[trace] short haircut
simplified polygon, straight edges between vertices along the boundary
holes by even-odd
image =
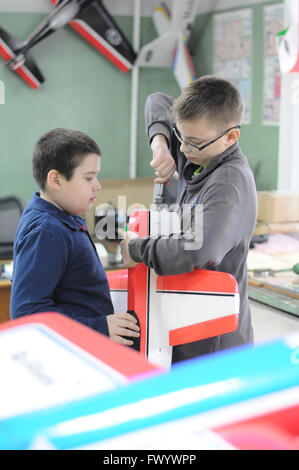
[[[175,101],[171,111],[172,119],[176,122],[182,120],[192,120],[196,118],[203,118],[214,124],[219,128],[228,126],[232,124],[239,125],[241,123],[244,107],[242,98],[237,88],[230,82],[214,75],[206,75],[194,81],[185,88],[181,94]]]
[[[93,153],[100,156],[101,152],[95,141],[87,135],[82,132],[72,129],[56,128],[42,135],[34,147],[32,158],[32,164],[33,176],[39,187],[44,191],[46,187],[47,177],[50,170],[54,169],[64,176],[67,181],[72,178],[75,168],[79,166],[83,159],[89,154]]]

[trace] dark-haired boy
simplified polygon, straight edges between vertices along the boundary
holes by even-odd
[[[122,251],[125,264],[129,267],[141,261],[151,267],[160,275],[177,274],[191,272],[195,268],[202,268],[230,273],[237,279],[240,292],[240,304],[239,327],[235,332],[180,346],[174,347],[173,354],[173,362],[179,361],[253,341],[253,337],[247,291],[247,270],[246,261],[250,242],[255,225],[257,207],[255,182],[246,158],[242,153],[238,143],[243,110],[243,102],[237,89],[232,83],[215,76],[205,76],[191,83],[176,100],[162,93],[157,93],[149,96],[146,103],[146,125],[153,153],[151,165],[156,171],[156,183],[168,182],[176,168],[180,176],[177,201],[181,208],[184,204],[191,206],[190,224],[194,240],[194,249],[190,249],[190,232],[179,239],[173,236],[154,239],[149,238],[140,239],[134,234],[128,233],[126,240],[122,242]],[[201,240],[201,234],[196,233],[194,212],[197,203],[203,206],[202,246],[197,245],[195,240]]]
[[[101,187],[97,177],[100,169],[101,152],[97,144],[87,135],[78,131],[57,128],[43,135],[34,148],[32,159],[33,175],[40,189],[40,193],[35,193],[22,215],[16,235],[14,246],[14,259],[10,310],[12,319],[39,312],[53,311],[61,313],[90,327],[110,337],[113,341],[127,345],[133,345],[132,341],[123,337],[139,337],[139,328],[134,317],[127,312],[114,314],[106,275],[86,227],[85,222],[79,215],[89,210],[96,199],[97,194]]]

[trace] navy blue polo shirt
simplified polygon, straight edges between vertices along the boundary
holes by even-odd
[[[53,311],[61,313],[90,327],[108,336],[108,330],[106,315],[114,313],[106,274],[85,225],[85,221],[80,216],[72,216],[46,201],[40,198],[38,193],[35,193],[22,215],[16,234],[14,246],[14,260],[12,282],[10,311],[12,319],[39,312]]]

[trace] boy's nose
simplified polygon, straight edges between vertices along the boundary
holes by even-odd
[[[96,181],[95,190],[98,191],[102,189],[102,187],[99,181],[98,180]]]
[[[188,151],[188,148],[184,141],[182,143],[181,141],[180,150],[183,154],[187,149]]]

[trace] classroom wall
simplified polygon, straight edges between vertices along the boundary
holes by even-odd
[[[129,178],[130,119],[131,73],[125,74],[116,68],[68,27],[66,27],[35,47],[33,54],[46,80],[43,86],[37,91],[32,90],[16,76],[1,66],[0,77],[5,86],[5,104],[0,105],[0,197],[10,194],[17,194],[27,203],[36,187],[31,175],[31,154],[34,144],[41,134],[55,127],[77,128],[87,133],[97,141],[103,153],[102,168],[100,176],[104,185],[105,178]],[[255,172],[258,189],[275,189],[277,177],[278,139],[278,126],[268,127],[262,126],[263,42],[263,4],[253,5],[253,112],[252,124],[243,127],[240,141],[244,152],[248,155],[250,164]],[[144,128],[144,103],[147,95],[158,90],[175,96],[180,92],[170,69],[140,69],[139,98],[139,109],[137,155],[137,177],[150,176],[154,173],[148,164],[151,154]],[[213,53],[213,43],[212,14],[204,14],[197,17],[190,43],[197,75],[212,73]],[[0,13],[0,25],[19,38],[24,38],[41,22],[45,15],[28,13]],[[141,26],[141,46],[156,36],[151,17],[144,17]],[[130,39],[132,39],[132,17],[116,16],[116,20]]]
[[[264,6],[269,4],[269,2],[250,5],[244,5],[244,8],[252,8],[252,26],[253,30],[252,41],[252,115],[251,124],[242,126],[240,139],[240,143],[243,151],[248,158],[250,165],[254,172],[257,188],[259,190],[272,190],[277,189],[278,163],[279,126],[275,125],[262,125],[263,111],[263,83],[264,51],[263,47],[264,41]],[[198,16],[194,28],[194,32],[190,39],[190,48],[196,67],[197,76],[213,73],[213,13],[208,13],[203,15]],[[283,3],[274,1],[270,3],[271,4]],[[233,11],[233,9],[226,9],[225,12]],[[217,13],[223,13],[223,11],[217,10]]]
[[[1,67],[0,78],[5,84],[5,104],[0,105],[0,156],[1,160],[0,179],[0,197],[10,194],[17,194],[27,203],[36,187],[31,175],[31,155],[34,144],[43,133],[55,127],[75,128],[87,133],[99,143],[103,156],[100,178],[129,178],[130,118],[131,73],[124,73],[119,70],[68,27],[57,32],[34,48],[33,55],[46,79],[45,83],[37,90],[32,90],[14,74]],[[158,90],[177,95],[179,90],[170,70],[151,69],[140,72],[137,176],[150,176],[154,172],[148,165],[151,155],[144,128],[144,102],[147,94]],[[41,22],[45,15],[24,13],[0,13],[0,26],[20,38],[24,38]],[[142,43],[148,42],[155,36],[152,20],[145,17],[142,21]],[[132,17],[115,17],[117,21],[131,41]]]

